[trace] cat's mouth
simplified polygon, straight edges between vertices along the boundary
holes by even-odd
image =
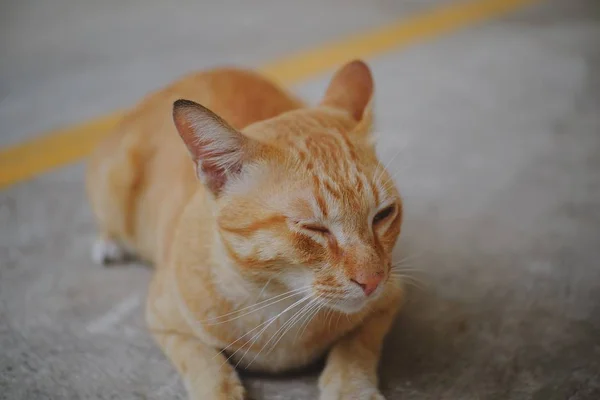
[[[326,306],[337,311],[340,311],[347,314],[353,314],[361,311],[371,302],[379,297],[383,289],[384,288],[377,288],[371,295],[367,296],[361,294],[359,295],[353,294],[338,298],[334,299],[325,300]]]

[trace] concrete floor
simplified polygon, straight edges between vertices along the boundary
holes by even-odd
[[[479,399],[592,400],[600,397],[600,5],[594,0],[550,0],[529,9],[440,39],[370,60],[378,85],[377,104],[380,157],[388,161],[406,201],[406,223],[397,254],[410,257],[426,287],[412,290],[410,300],[389,337],[381,370],[383,391],[389,399]],[[250,65],[357,29],[372,27],[415,12],[435,2],[354,1],[355,7],[341,7],[339,2],[276,2],[264,7],[236,4],[238,12],[228,12],[233,3],[203,5],[191,1],[166,13],[172,29],[163,26],[165,15],[160,2],[120,1],[81,4],[72,0],[56,0],[52,6],[39,0],[36,5],[13,5],[0,17],[3,33],[1,65],[0,144],[16,143],[36,132],[124,106],[185,71],[228,61]],[[104,269],[93,265],[88,254],[95,231],[83,193],[83,165],[78,163],[0,192],[0,399],[184,399],[180,382],[145,330],[141,305],[151,271],[141,266]],[[294,377],[247,377],[245,381],[256,399],[315,399],[315,373]],[[299,85],[295,90],[309,100],[319,99],[328,76]],[[214,38],[217,28],[222,33],[216,46]]]

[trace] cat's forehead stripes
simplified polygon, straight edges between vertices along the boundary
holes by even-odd
[[[345,112],[324,107],[309,110],[293,111],[251,127],[246,131],[252,136],[259,136],[281,150],[291,170],[300,174],[299,178],[306,182],[310,197],[309,201],[314,217],[330,220],[346,218],[352,213],[365,214],[377,206],[385,194],[384,185],[372,180],[380,175],[377,170],[370,149],[364,149],[355,144],[351,136],[358,123]],[[366,215],[356,215],[363,220]]]
[[[373,182],[361,165],[356,149],[344,134],[334,129],[327,129],[304,137],[291,143],[289,150],[295,154],[300,168],[310,175],[310,180],[312,184],[313,208],[316,215],[324,219],[334,219],[342,217],[350,210],[357,211],[377,205],[381,196],[380,191],[377,184]]]

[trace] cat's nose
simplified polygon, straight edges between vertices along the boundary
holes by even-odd
[[[384,275],[383,271],[375,273],[363,274],[359,274],[354,278],[350,280],[357,285],[362,289],[366,296],[371,295],[377,288],[382,280]]]

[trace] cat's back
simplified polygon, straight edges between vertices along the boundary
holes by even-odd
[[[181,142],[173,125],[172,114],[173,103],[178,99],[185,98],[201,104],[220,116],[236,129],[241,129],[250,124],[270,118],[291,110],[303,107],[302,102],[273,82],[254,72],[236,68],[219,68],[211,70],[192,73],[164,88],[148,95],[125,115],[115,133],[117,135],[143,135],[143,139],[147,141],[150,135],[160,135],[162,140],[167,133],[169,139]]]
[[[240,129],[252,123],[276,116],[284,112],[302,107],[302,103],[288,92],[259,74],[248,70],[233,68],[220,68],[194,73],[186,76],[167,87],[150,95],[143,100],[131,114],[128,122],[146,123],[151,122],[164,122],[176,133],[172,120],[172,108],[175,101],[182,98],[188,99],[201,104],[223,118],[235,128]]]

